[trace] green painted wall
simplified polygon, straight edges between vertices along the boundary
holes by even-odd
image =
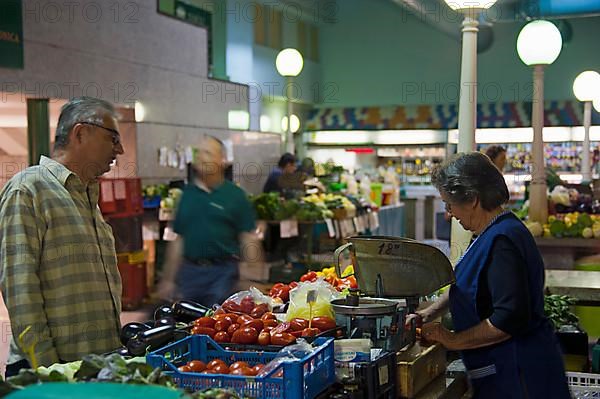
[[[458,85],[460,74],[460,42],[409,15],[391,1],[383,0],[338,0],[337,23],[321,25],[321,68],[322,86],[329,85],[329,91],[319,106],[325,107],[415,104],[458,103]],[[486,51],[479,54],[479,102],[508,101],[526,101],[531,99],[531,70],[520,61],[516,52],[516,39],[523,22],[510,22],[495,23],[493,29],[495,37],[493,45]],[[600,35],[600,17],[570,19],[573,31],[571,41],[565,45],[559,59],[546,70],[546,99],[565,100],[574,98],[571,87],[573,80],[578,73],[586,69],[600,70],[600,50],[597,40]]]

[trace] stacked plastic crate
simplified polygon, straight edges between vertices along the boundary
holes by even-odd
[[[100,188],[99,206],[106,220],[112,227],[117,255],[119,269],[123,284],[123,293],[122,300],[124,309],[131,310],[139,307],[147,293],[145,255],[143,251],[142,229],[143,209],[143,204],[141,192],[141,182],[139,178],[125,178],[123,179],[100,179]]]

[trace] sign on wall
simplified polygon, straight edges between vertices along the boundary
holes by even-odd
[[[2,0],[0,3],[0,67],[20,69],[24,68],[22,21],[22,0]]]

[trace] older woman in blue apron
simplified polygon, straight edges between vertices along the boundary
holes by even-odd
[[[503,176],[486,155],[474,152],[455,155],[433,172],[432,181],[446,204],[446,209],[465,229],[473,232],[475,238],[455,267],[456,283],[434,304],[418,313],[423,320],[422,337],[431,342],[439,342],[448,349],[460,351],[474,390],[475,398],[491,399],[496,398],[570,398],[565,372],[557,340],[552,326],[544,315],[544,265],[533,237],[519,219],[502,207],[510,197]],[[430,322],[449,309],[452,315],[454,331],[447,330],[440,323]]]

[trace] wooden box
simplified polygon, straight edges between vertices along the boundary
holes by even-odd
[[[422,348],[414,348],[404,352],[399,352],[397,358],[397,395],[401,398],[414,398],[420,391],[441,374],[445,373],[446,367],[446,350],[440,345],[436,344],[429,347]],[[418,343],[414,345],[418,347]]]

